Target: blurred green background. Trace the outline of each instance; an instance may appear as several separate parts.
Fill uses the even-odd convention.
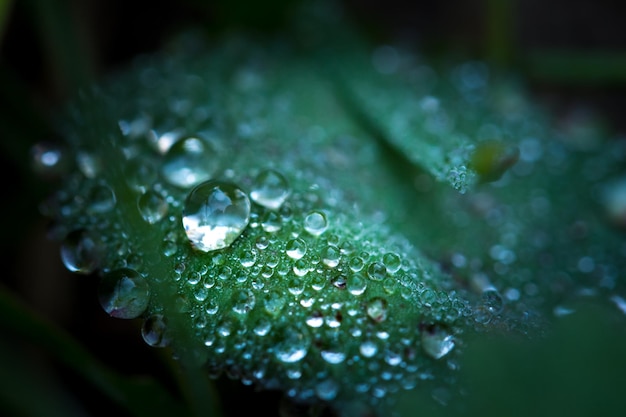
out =
[[[209,35],[237,29],[280,33],[289,19],[289,10],[298,2],[286,0],[185,1],[59,0],[0,0],[0,159],[5,177],[1,215],[3,275],[0,279],[2,290],[39,316],[55,324],[79,341],[104,367],[125,375],[152,375],[163,380],[167,388],[175,389],[164,353],[147,348],[140,337],[137,322],[111,319],[102,311],[96,299],[96,279],[69,274],[61,264],[57,244],[46,239],[46,222],[36,209],[52,185],[32,174],[28,157],[30,147],[36,142],[56,139],[51,123],[55,110],[83,84],[124,67],[134,56],[158,50],[171,36],[188,27],[201,26]],[[409,40],[427,56],[483,59],[503,71],[511,71],[525,78],[538,103],[565,121],[568,117],[591,118],[614,132],[626,134],[626,3],[619,0],[553,0],[548,2],[536,0],[401,1],[342,0],[346,14],[355,19],[367,35],[378,41]],[[0,342],[0,408],[19,415],[56,415],[52,410],[41,414],[38,407],[59,406],[58,410],[73,409],[76,415],[130,415],[63,362],[50,357],[40,344],[22,341],[23,334],[11,327],[15,320],[9,314],[0,323],[3,335]],[[270,407],[279,400],[275,394],[260,394],[225,382],[221,389],[224,410],[230,415],[239,415],[250,403],[228,394],[246,392],[253,404]],[[623,336],[597,331],[615,324],[572,318],[574,324],[590,328],[597,343],[626,347]],[[521,387],[533,377],[523,374],[526,356],[519,357],[510,351],[512,363],[517,363]],[[623,369],[623,364],[599,362],[587,371]],[[520,413],[511,411],[509,415],[527,415],[518,403],[531,402],[532,398],[509,399]],[[600,387],[623,385],[618,375],[609,374]],[[533,352],[548,363],[556,358],[538,346]],[[576,341],[576,335],[569,327],[562,332],[563,341]],[[15,409],[8,396],[21,401],[27,411]],[[560,374],[559,364],[544,368]],[[502,379],[496,365],[492,379]],[[573,413],[587,410],[581,405],[569,411]],[[576,357],[573,349],[570,356],[573,362],[586,359]],[[591,344],[591,356],[602,353]],[[504,355],[508,347],[492,347]],[[611,396],[611,410],[620,402]],[[33,396],[42,402],[29,404]]]

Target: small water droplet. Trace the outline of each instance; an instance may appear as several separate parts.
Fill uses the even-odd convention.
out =
[[[382,263],[378,262],[372,262],[369,266],[367,270],[367,273],[370,278],[375,281],[381,281],[386,277],[387,269]]]
[[[492,314],[497,314],[501,312],[503,308],[503,302],[502,298],[499,293],[499,292],[494,289],[488,289],[483,292],[481,297],[483,306]]]
[[[232,297],[233,306],[232,308],[235,313],[242,314],[246,314],[250,312],[254,308],[255,302],[255,295],[250,291],[242,290],[234,293]]]
[[[102,168],[101,164],[102,164],[101,160],[96,156],[91,153],[84,151],[79,151],[76,156],[76,162],[79,169],[87,178],[94,178],[100,173]]]
[[[105,274],[100,282],[98,289],[98,298],[102,307],[110,316],[125,319],[132,319],[140,316],[147,308],[150,296],[150,289],[146,280],[137,271],[127,268],[115,270]]]
[[[362,356],[369,358],[374,356],[378,351],[378,347],[376,343],[372,341],[368,340],[366,341],[365,341],[360,345],[359,350]]]
[[[353,295],[357,296],[362,295],[365,291],[367,287],[367,280],[360,275],[356,274],[355,275],[351,275],[347,283],[347,288],[349,292]]]
[[[97,185],[91,189],[88,198],[88,210],[92,213],[104,213],[110,211],[114,207],[116,202],[116,198],[115,194],[111,188],[107,185],[101,184],[102,185]]]
[[[395,253],[386,253],[383,258],[383,263],[386,268],[388,273],[393,274],[398,271],[401,267],[401,259],[399,255]]]
[[[296,260],[301,258],[305,255],[307,248],[306,242],[300,238],[289,240],[285,246],[285,250],[288,256]]]
[[[331,379],[327,379],[318,383],[315,387],[315,392],[318,397],[319,398],[324,401],[328,401],[333,400],[337,396],[339,389],[339,384],[335,381]]]
[[[151,159],[137,157],[127,162],[124,169],[124,176],[127,184],[135,190],[144,192],[146,190],[156,181],[157,175],[157,170]]]
[[[185,202],[182,221],[187,237],[196,249],[206,252],[217,250],[230,246],[244,230],[248,224],[250,216],[250,202],[246,194],[234,184],[217,180],[211,180],[196,186],[189,194]]]
[[[431,325],[427,326],[423,326],[421,336],[422,348],[427,354],[435,359],[439,359],[445,356],[453,349],[455,345],[453,337],[447,330],[440,326],[436,325]]]
[[[366,310],[367,314],[370,318],[376,322],[380,322],[384,321],[387,317],[387,301],[384,299],[379,297],[375,297],[368,301]]]
[[[170,184],[183,188],[187,188],[192,187],[210,179],[217,170],[217,163],[218,159],[212,146],[206,141],[204,141],[197,137],[192,136],[182,138],[172,145],[165,156],[162,166],[162,173],[165,178]]]
[[[274,346],[274,353],[278,360],[285,363],[294,363],[300,361],[307,355],[310,344],[310,339],[307,333],[295,326],[288,326],[282,329],[282,337],[278,338],[279,342]]]
[[[266,312],[273,316],[277,316],[282,310],[286,303],[286,299],[282,293],[277,291],[271,291],[265,295],[264,303],[264,307]]]
[[[311,314],[307,317],[306,321],[306,324],[311,327],[316,328],[321,327],[324,322],[324,321],[322,313],[317,310],[315,310],[311,312]]]
[[[271,210],[276,210],[280,208],[289,195],[290,191],[287,181],[281,173],[272,169],[268,169],[259,173],[255,179],[250,192],[250,197],[254,202]]]
[[[40,175],[50,177],[56,177],[65,172],[68,166],[67,158],[62,148],[58,145],[50,143],[42,142],[34,145],[31,149],[31,153],[32,167],[35,172]]]
[[[272,211],[267,211],[262,217],[261,221],[261,225],[264,231],[270,233],[274,233],[278,231],[282,228],[282,219],[280,214],[276,212]]]
[[[99,249],[93,238],[89,234],[83,230],[78,230],[70,233],[63,242],[60,249],[61,259],[65,267],[71,272],[87,275],[91,273],[97,268],[99,255]]]
[[[140,196],[139,196],[137,204],[138,208],[143,219],[150,224],[155,224],[164,218],[168,210],[168,203],[160,194],[153,190],[149,190]]]
[[[322,251],[322,260],[324,264],[330,268],[335,268],[339,263],[341,255],[339,248],[333,245],[327,245]]]
[[[314,236],[318,236],[324,233],[328,227],[328,223],[326,215],[321,211],[312,211],[305,217],[304,222],[304,229],[310,234]]]
[[[167,320],[162,314],[156,314],[149,317],[144,321],[141,329],[141,333],[144,340],[149,346],[156,347],[165,347],[169,345],[170,341],[167,332]]]

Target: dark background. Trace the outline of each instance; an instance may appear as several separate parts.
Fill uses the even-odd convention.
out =
[[[159,358],[161,352],[148,348],[141,339],[137,322],[111,319],[101,310],[96,299],[95,277],[71,275],[61,264],[57,244],[46,239],[46,222],[38,213],[37,206],[48,190],[48,184],[33,177],[30,172],[28,150],[35,142],[54,138],[48,119],[82,81],[99,77],[123,66],[137,54],[155,51],[174,34],[191,25],[203,26],[210,34],[234,28],[262,31],[280,31],[285,22],[285,10],[296,2],[286,0],[272,1],[174,1],[72,0],[64,1],[18,0],[9,8],[0,32],[0,154],[4,176],[1,247],[4,270],[1,282],[37,312],[62,326],[112,368],[129,375],[146,373],[166,376],[167,372]],[[403,1],[344,0],[346,13],[354,18],[373,39],[411,38],[427,54],[438,55],[450,53],[471,58],[484,59],[503,70],[522,74],[539,103],[545,105],[559,117],[598,117],[612,134],[626,134],[626,2],[619,0],[508,0],[475,0]],[[80,378],[51,364],[51,371],[62,385],[79,394],[89,415],[124,414],[82,383]],[[225,395],[225,407],[235,416],[247,403]],[[248,390],[247,394],[260,404],[276,401],[276,396],[255,394]],[[67,51],[80,54],[80,58],[58,59],[65,55]],[[553,61],[564,53],[569,60]]]

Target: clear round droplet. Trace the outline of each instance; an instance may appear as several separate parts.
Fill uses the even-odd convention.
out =
[[[300,238],[289,240],[285,246],[285,250],[288,256],[296,260],[301,258],[305,255],[307,248],[306,242]]]
[[[211,180],[198,185],[189,194],[185,202],[182,221],[188,239],[195,248],[204,252],[209,252],[230,246],[244,230],[248,224],[250,217],[250,202],[247,195],[233,183],[216,180]]]
[[[396,272],[400,269],[401,265],[401,259],[399,255],[395,253],[390,252],[390,253],[385,254],[383,258],[383,263],[386,268],[387,272],[388,272],[392,274]]]
[[[250,312],[254,308],[255,302],[255,298],[254,294],[250,291],[241,290],[234,293],[232,297],[233,306],[232,308],[235,313],[242,314],[246,314]]]
[[[97,185],[91,189],[88,198],[89,203],[88,210],[92,213],[104,213],[110,211],[115,205],[116,201],[116,197],[114,191],[108,186],[103,184],[101,185]]]
[[[168,210],[168,202],[160,194],[152,190],[150,190],[142,194],[138,199],[137,206],[142,217],[148,224],[155,224],[164,218]]]
[[[41,142],[33,145],[30,151],[33,170],[38,174],[44,176],[57,176],[65,172],[68,166],[68,163],[66,154],[60,146],[52,143]]]
[[[324,233],[328,227],[328,223],[326,215],[321,211],[312,211],[305,217],[304,222],[304,228],[310,235],[318,236]]]
[[[382,281],[386,276],[387,271],[386,267],[382,263],[376,262],[372,262],[369,266],[367,270],[367,273],[369,277],[373,280],[378,281]]]
[[[187,188],[192,187],[210,179],[217,170],[218,166],[217,161],[216,152],[208,142],[204,141],[197,137],[191,136],[182,138],[172,145],[165,156],[161,172],[165,179],[171,184],[183,188]]]
[[[315,392],[318,397],[322,400],[326,401],[333,400],[337,396],[339,389],[339,384],[335,381],[331,379],[327,379],[318,383],[315,387]]]
[[[367,288],[367,280],[359,274],[354,274],[356,275],[351,275],[347,283],[347,288],[349,292],[353,295],[358,296],[364,293]]]
[[[503,300],[498,291],[494,289],[488,289],[482,292],[482,303],[487,310],[492,314],[496,314],[500,313],[503,309]]]
[[[102,307],[110,316],[123,319],[132,319],[140,316],[147,308],[150,297],[150,289],[148,283],[139,273],[132,269],[126,268],[112,271],[103,276],[98,288],[98,299]]]
[[[65,267],[71,272],[87,275],[91,273],[97,268],[98,262],[98,255],[99,251],[96,243],[92,237],[83,230],[79,230],[70,233],[63,242],[60,249],[61,259]]]
[[[434,325],[436,326],[429,326],[422,330],[422,334],[421,341],[424,352],[435,359],[440,359],[449,353],[455,346],[453,336],[446,330],[440,326]]]
[[[156,347],[165,347],[169,345],[170,341],[167,335],[167,321],[163,315],[159,314],[155,314],[147,318],[143,323],[141,330],[142,337],[149,346]]]
[[[250,198],[256,203],[272,210],[276,210],[280,208],[289,195],[290,191],[288,183],[284,176],[279,172],[273,169],[268,169],[259,173],[255,179],[250,192]]]
[[[293,326],[284,327],[279,343],[274,348],[276,358],[282,362],[287,363],[294,363],[300,361],[307,355],[310,344],[310,339],[307,333],[302,331],[297,327]]]

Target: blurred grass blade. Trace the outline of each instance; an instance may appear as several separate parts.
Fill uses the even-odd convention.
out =
[[[108,369],[61,329],[56,327],[25,307],[3,287],[0,291],[0,327],[5,335],[15,335],[41,348],[53,358],[77,373],[116,403],[130,411],[131,415],[139,417],[151,417],[164,414],[169,415],[185,416],[189,414],[181,402],[177,401],[169,392],[152,379],[144,378],[128,378],[117,374]]]
[[[527,58],[527,71],[530,77],[541,81],[559,84],[567,84],[597,86],[608,85],[626,85],[626,52],[614,50],[599,50],[595,51],[556,49],[533,50]]]
[[[84,25],[78,25],[73,20],[73,12],[70,8],[72,2],[60,0],[26,0],[25,3],[32,17],[34,26],[39,28],[42,45],[47,54],[57,85],[58,92],[63,96],[74,94],[78,89],[88,84],[92,77],[93,68],[87,47],[83,43],[86,38],[85,34],[78,31]]]

